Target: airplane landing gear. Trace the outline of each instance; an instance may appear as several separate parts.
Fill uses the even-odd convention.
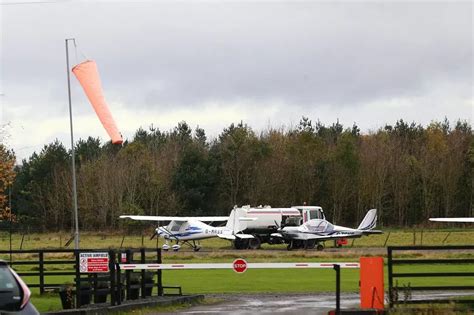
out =
[[[175,251],[175,252],[179,250],[181,247],[179,244],[176,244],[172,246],[173,251]]]
[[[290,240],[289,244],[288,242],[287,250],[290,250],[288,251],[295,249],[301,249],[305,247],[305,242],[300,240]]]
[[[167,251],[171,248],[170,247],[167,242],[162,246],[162,250]]]
[[[314,248],[316,245],[316,241],[314,240],[309,240],[305,241],[305,249],[314,249]]]
[[[193,246],[192,244],[193,251],[198,252],[201,248],[201,246],[198,241],[197,245],[195,241],[193,241]]]

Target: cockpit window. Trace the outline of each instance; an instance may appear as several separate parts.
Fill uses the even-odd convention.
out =
[[[330,223],[329,222],[324,220],[316,219],[317,220],[309,221],[308,220],[307,226],[308,230],[315,232],[326,233],[332,232],[334,228],[334,226]]]

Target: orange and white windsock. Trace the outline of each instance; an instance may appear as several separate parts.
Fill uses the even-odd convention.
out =
[[[100,79],[96,63],[91,60],[87,60],[73,67],[72,71],[80,83],[84,90],[84,91],[93,107],[96,113],[111,139],[113,144],[123,144],[123,139],[118,129],[106,102],[103,93]]]

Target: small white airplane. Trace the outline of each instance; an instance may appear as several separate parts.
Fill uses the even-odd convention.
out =
[[[456,218],[431,218],[428,220],[435,222],[446,222],[465,223],[474,223],[474,217],[460,217]]]
[[[199,240],[215,237],[229,240],[254,238],[252,235],[240,233],[238,221],[256,220],[253,218],[236,218],[235,214],[233,211],[230,216],[224,217],[213,216],[197,217],[183,217],[161,216],[122,215],[119,218],[127,218],[141,221],[170,222],[167,226],[158,226],[151,238],[152,240],[154,236],[165,238],[165,243],[161,248],[166,251],[171,248],[175,251],[178,251],[181,247],[180,243],[191,247],[195,251],[199,251],[201,248]],[[227,222],[226,226],[220,227],[215,227],[202,222]],[[176,241],[176,243],[170,247],[167,241]]]
[[[328,240],[333,240],[343,238],[358,238],[364,235],[375,234],[380,234],[383,232],[379,230],[373,230],[376,226],[377,216],[376,209],[370,209],[360,224],[357,229],[334,225],[325,219],[312,219],[297,227],[290,227],[290,226],[279,228],[277,233],[272,233],[271,236],[284,239],[286,243],[288,243],[287,249],[289,250],[301,248],[313,248],[316,244],[318,250],[322,250],[325,246],[319,242],[322,242]]]

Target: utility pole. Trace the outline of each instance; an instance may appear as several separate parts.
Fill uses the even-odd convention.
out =
[[[69,105],[70,130],[71,144],[71,157],[72,179],[72,184],[74,219],[75,230],[74,231],[74,239],[75,249],[78,250],[80,241],[79,234],[78,214],[77,197],[76,173],[75,164],[75,154],[74,141],[73,130],[72,107],[71,95],[70,74],[69,57],[68,42],[71,41],[75,42],[75,38],[71,38],[69,39],[65,39],[66,54],[67,74],[68,95]]]

